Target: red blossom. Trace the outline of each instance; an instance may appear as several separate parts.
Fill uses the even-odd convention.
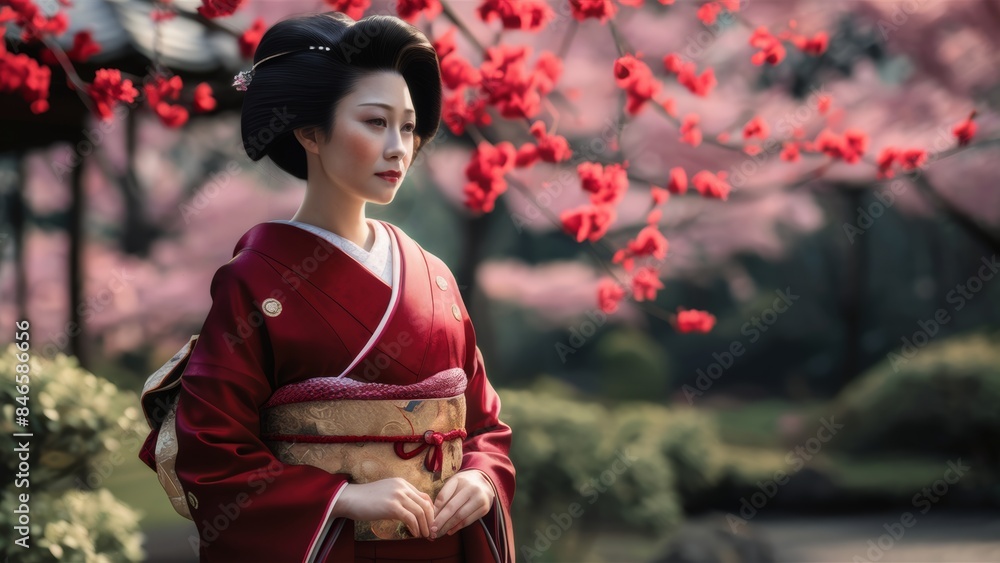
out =
[[[680,129],[681,137],[681,141],[695,147],[699,146],[702,141],[702,133],[698,125],[701,118],[696,114],[688,114],[683,120]]]
[[[650,267],[642,267],[636,271],[632,281],[633,298],[637,301],[654,300],[658,290],[664,287],[657,274],[657,269]]]
[[[617,13],[617,8],[612,0],[568,0],[574,17],[579,21],[589,18],[597,18],[602,24]]]
[[[88,87],[88,94],[94,102],[95,108],[100,118],[105,121],[110,120],[113,116],[112,110],[120,102],[132,103],[139,92],[134,87],[130,80],[121,78],[121,72],[117,69],[100,69],[96,71],[94,80]]]
[[[616,312],[620,303],[625,295],[625,290],[619,284],[609,277],[605,277],[598,283],[598,303],[601,310],[605,313],[610,314]]]
[[[166,127],[176,128],[180,127],[186,123],[190,114],[187,109],[179,105],[174,105],[164,102],[160,102],[155,107],[155,112]]]
[[[659,223],[662,218],[662,209],[653,209],[647,214],[646,219],[646,224],[651,225],[655,225]]]
[[[440,61],[440,66],[442,81],[449,89],[457,89],[464,85],[477,86],[481,83],[482,79],[480,72],[470,63],[465,59],[456,53],[454,53]]]
[[[484,98],[475,98],[471,104],[466,102],[466,88],[462,87],[451,94],[446,94],[443,99],[443,106],[442,119],[453,134],[462,136],[467,125],[488,125],[492,122],[492,118],[485,110],[486,103]]]
[[[248,59],[252,58],[266,30],[266,25],[263,18],[258,17],[253,22],[250,27],[245,30],[238,39],[238,43],[242,57]]]
[[[868,142],[867,134],[862,131],[851,129],[840,136],[824,128],[818,135],[814,141],[815,149],[826,154],[832,158],[837,158],[852,164],[858,162],[866,150]]]
[[[885,147],[879,154],[877,158],[878,171],[876,176],[878,179],[891,178],[896,174],[892,167],[900,152],[895,147]]]
[[[486,59],[480,67],[482,91],[487,95],[487,103],[494,105],[499,109],[502,116],[508,118],[532,118],[540,111],[542,93],[539,87],[551,82],[551,77],[546,73],[551,67],[537,68],[532,73],[526,68],[526,60],[531,50],[529,46],[501,44],[497,46],[487,48]],[[543,76],[549,80],[540,80]]]
[[[790,141],[788,141],[783,144],[783,148],[780,154],[780,158],[785,161],[794,162],[800,160],[800,155],[798,143]]]
[[[477,9],[477,14],[481,20],[488,23],[496,18],[500,19],[504,29],[528,31],[539,31],[554,17],[555,13],[546,3],[540,0],[484,0]]]
[[[905,170],[913,170],[923,165],[927,159],[927,153],[924,149],[916,148],[904,149],[901,154],[896,157],[901,167]]]
[[[74,36],[73,44],[70,50],[66,52],[67,56],[73,61],[78,62],[86,62],[92,56],[100,52],[101,48],[99,44],[93,41],[91,32],[85,30],[77,32]]]
[[[716,174],[704,170],[698,172],[691,180],[694,187],[703,197],[716,198],[727,201],[731,186],[726,182],[727,172],[721,171]]]
[[[634,267],[634,258],[644,256],[652,256],[660,260],[665,259],[669,246],[668,241],[659,230],[657,224],[659,217],[654,215],[654,221],[646,221],[650,223],[640,231],[635,238],[630,240],[625,248],[616,251],[612,259],[612,263],[622,263],[625,270],[631,272]]]
[[[353,19],[357,20],[361,19],[370,6],[370,0],[323,0],[335,10],[344,13]]]
[[[544,162],[557,163],[569,159],[572,155],[572,150],[569,148],[567,140],[563,137],[558,135],[551,135],[547,133],[543,122],[539,120],[534,122],[530,128],[530,132],[537,139],[537,154]]]
[[[595,242],[605,235],[608,229],[617,217],[614,207],[608,205],[588,205],[564,211],[560,215],[560,220],[564,231],[573,236],[578,243],[587,240]]]
[[[413,24],[422,12],[429,22],[442,13],[442,6],[438,0],[397,0],[396,9],[398,16],[409,23]]]
[[[762,26],[755,29],[749,41],[750,45],[761,50],[752,56],[751,62],[755,65],[761,65],[765,63],[773,65],[777,65],[784,59],[786,52],[780,40],[769,32],[765,27]]]
[[[518,147],[515,159],[515,167],[520,168],[530,166],[539,160],[538,147],[532,143],[526,143]]]
[[[697,17],[706,25],[713,25],[716,21],[718,14],[722,11],[722,6],[717,2],[712,1],[702,5],[697,11]]]
[[[68,18],[64,12],[58,11],[51,16],[46,16],[32,0],[8,0],[3,2],[4,6],[0,10],[0,22],[13,21],[21,30],[20,40],[28,44],[39,40],[45,35],[58,36],[63,34],[68,28]]]
[[[769,128],[766,122],[759,116],[755,116],[744,126],[743,133],[744,139],[749,139],[755,137],[757,137],[763,140],[769,136]]]
[[[694,94],[703,97],[707,96],[717,84],[717,81],[714,74],[714,69],[710,68],[705,69],[699,76],[696,72],[696,66],[694,62],[688,61],[684,61],[677,53],[670,53],[663,58],[663,65],[666,71],[677,75],[678,82]]]
[[[202,82],[196,86],[194,93],[193,109],[197,112],[200,113],[212,111],[216,107],[217,103],[213,96],[212,89],[208,83]]]
[[[143,86],[147,101],[150,107],[154,107],[162,101],[167,100],[177,100],[183,87],[183,79],[178,75],[174,75],[169,78],[162,75],[156,75],[152,83]]]
[[[824,53],[827,49],[829,40],[828,35],[825,31],[820,31],[810,38],[803,36],[795,36],[792,43],[803,52],[809,55],[818,56]]]
[[[709,333],[714,326],[716,322],[715,316],[705,311],[704,310],[679,310],[676,319],[676,326],[679,333],[690,333],[694,332],[701,333]]]
[[[824,94],[817,96],[817,109],[821,115],[825,115],[828,111],[831,105],[832,101],[831,96]]]
[[[577,173],[581,180],[581,186],[584,191],[589,193],[591,202],[596,205],[614,205],[622,200],[628,187],[627,172],[621,164],[616,163],[605,166],[594,162],[582,162],[577,167]]]
[[[455,38],[457,27],[453,26],[433,41],[433,46],[437,52],[439,60],[442,60],[456,49]]]
[[[648,225],[641,230],[634,238],[627,243],[627,247],[631,255],[636,256],[652,256],[657,259],[662,260],[666,257],[669,247],[669,242],[656,225]]]
[[[974,110],[965,120],[955,125],[952,131],[958,142],[958,146],[961,147],[968,145],[976,133],[977,125],[973,120],[976,115]]]
[[[630,54],[628,54],[615,60],[613,67],[613,72],[617,86],[625,90],[627,95],[626,110],[629,115],[635,115],[642,110],[646,102],[651,99],[659,92],[661,86],[653,75],[651,70],[644,62]]]
[[[202,0],[202,6],[199,6],[197,10],[199,14],[206,18],[212,19],[231,15],[237,11],[244,0]]]
[[[484,212],[489,212],[493,210],[496,198],[507,190],[507,182],[503,176],[514,167],[515,163],[516,150],[510,142],[504,141],[494,146],[485,141],[479,143],[465,169],[466,178],[470,181],[464,188],[464,192],[467,197],[466,205],[472,209]]]
[[[843,136],[845,148],[845,161],[849,163],[856,163],[867,150],[869,139],[865,132],[855,129],[849,129],[845,131]]]
[[[670,193],[668,190],[657,186],[651,186],[650,188],[653,206],[657,206],[662,204],[669,200]]]
[[[556,55],[548,51],[543,51],[536,60],[534,77],[536,82],[536,86],[542,95],[548,94],[555,88],[555,84],[563,72],[563,61]]]
[[[680,167],[673,167],[670,172],[670,177],[667,189],[671,193],[678,194],[682,194],[686,192],[688,187],[688,180],[687,175],[684,169]]]

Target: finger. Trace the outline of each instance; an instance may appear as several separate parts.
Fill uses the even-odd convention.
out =
[[[429,495],[418,489],[411,483],[404,481],[406,484],[405,488],[409,496],[419,507],[420,513],[418,517],[426,526],[427,531],[425,535],[428,538],[431,534],[431,527],[434,516],[433,507]]]
[[[411,498],[415,499],[420,511],[420,519],[426,530],[425,537],[429,537],[432,533],[431,527],[434,519],[434,515],[433,506],[428,495],[414,488],[411,494]]]
[[[470,502],[464,506],[455,517],[455,524],[452,526],[444,528],[449,536],[459,531],[472,522],[480,518],[483,514],[480,514],[482,507],[477,507],[475,503]]]
[[[453,496],[457,489],[458,480],[451,478],[446,481],[439,492],[434,502],[435,511],[440,511],[447,503],[452,496]]]
[[[416,537],[427,537],[430,532],[430,522],[424,517],[424,512],[417,499],[413,497],[409,491],[402,500],[402,506],[409,516],[413,518],[415,522],[414,528],[410,533]]]
[[[435,520],[439,536],[452,527],[459,520],[458,514],[469,501],[471,497],[472,491],[468,489],[463,489],[453,497],[439,514]]]

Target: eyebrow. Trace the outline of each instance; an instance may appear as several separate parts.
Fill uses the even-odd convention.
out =
[[[371,102],[359,104],[359,106],[376,106],[384,108],[391,111],[395,109],[391,105],[383,103],[377,102]],[[412,109],[405,109],[403,113],[411,114],[415,114],[415,111]]]

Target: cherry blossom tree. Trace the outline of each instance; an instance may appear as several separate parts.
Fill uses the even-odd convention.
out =
[[[993,248],[1000,248],[996,212],[975,203],[998,197],[973,190],[950,191],[936,186],[956,184],[958,171],[935,163],[963,154],[978,155],[1000,141],[995,110],[986,93],[997,75],[998,34],[982,32],[982,14],[991,13],[988,0],[955,3],[929,0],[905,5],[870,2],[810,10],[808,1],[757,4],[735,0],[483,0],[476,5],[438,0],[394,0],[384,9],[424,29],[438,51],[445,90],[444,124],[453,137],[466,140],[463,178],[441,178],[442,189],[458,196],[473,219],[491,215],[509,191],[519,196],[507,209],[519,227],[554,226],[588,249],[606,274],[594,286],[592,306],[611,314],[628,298],[649,314],[670,321],[678,332],[709,332],[716,322],[711,312],[677,306],[674,313],[655,304],[666,266],[683,270],[683,257],[697,252],[683,233],[712,238],[711,228],[696,229],[705,217],[732,218],[764,211],[801,217],[811,205],[801,195],[823,184],[857,190],[900,178],[919,188],[904,204],[943,213]],[[142,77],[112,67],[81,77],[76,68],[102,49],[87,30],[75,33],[69,50],[59,44],[69,25],[65,12],[44,13],[33,0],[6,0],[0,4],[0,20],[23,48],[37,46],[35,57],[0,46],[0,92],[12,93],[34,115],[49,113],[50,89],[63,80],[93,116],[109,121],[123,105],[145,107],[167,128],[184,128],[195,114],[209,114],[216,109],[216,94],[209,82],[192,82],[157,63]],[[243,0],[204,0],[194,13],[168,1],[155,2],[150,17],[153,28],[180,17],[229,34],[248,64],[268,24],[279,18],[278,8],[239,28],[232,17],[249,9]],[[915,61],[905,88],[887,86],[876,70],[849,57],[849,53],[886,44],[891,39]],[[936,25],[966,28],[973,39],[933,51],[920,38]],[[375,12],[368,0],[324,0],[320,8],[342,11],[356,19]],[[733,237],[715,228],[716,242],[699,246],[701,252],[731,252],[755,237]],[[862,18],[879,34],[868,46],[841,25],[846,16]],[[950,76],[950,66],[962,56],[971,57],[976,72]],[[990,159],[967,158],[976,170],[992,170]],[[449,152],[430,150],[432,166]],[[938,100],[931,110],[914,92]]]

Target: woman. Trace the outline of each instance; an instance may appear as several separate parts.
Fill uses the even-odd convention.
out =
[[[292,221],[274,221],[253,226],[237,243],[232,260],[217,271],[210,288],[214,302],[184,371],[176,414],[178,454],[175,468],[200,536],[196,541],[202,561],[515,561],[509,509],[514,491],[514,469],[508,456],[512,430],[499,419],[500,401],[487,378],[472,325],[450,269],[392,224],[365,219],[366,203],[390,204],[421,146],[434,138],[441,115],[441,85],[436,52],[423,34],[398,18],[378,15],[357,21],[336,12],[282,20],[267,31],[257,49],[253,69],[237,77],[237,86],[246,91],[242,115],[243,145],[253,161],[268,156],[278,167],[307,182],[306,195]],[[352,366],[346,378],[395,385],[415,385],[450,368],[462,367],[466,412],[458,471],[444,482],[435,500],[401,477],[360,484],[347,473],[331,473],[309,464],[283,463],[262,438],[262,413],[277,389],[289,389],[321,376],[336,376]],[[382,519],[402,521],[412,538],[377,541],[355,541],[353,524]],[[379,328],[384,329],[376,345],[365,355],[366,343]]]

